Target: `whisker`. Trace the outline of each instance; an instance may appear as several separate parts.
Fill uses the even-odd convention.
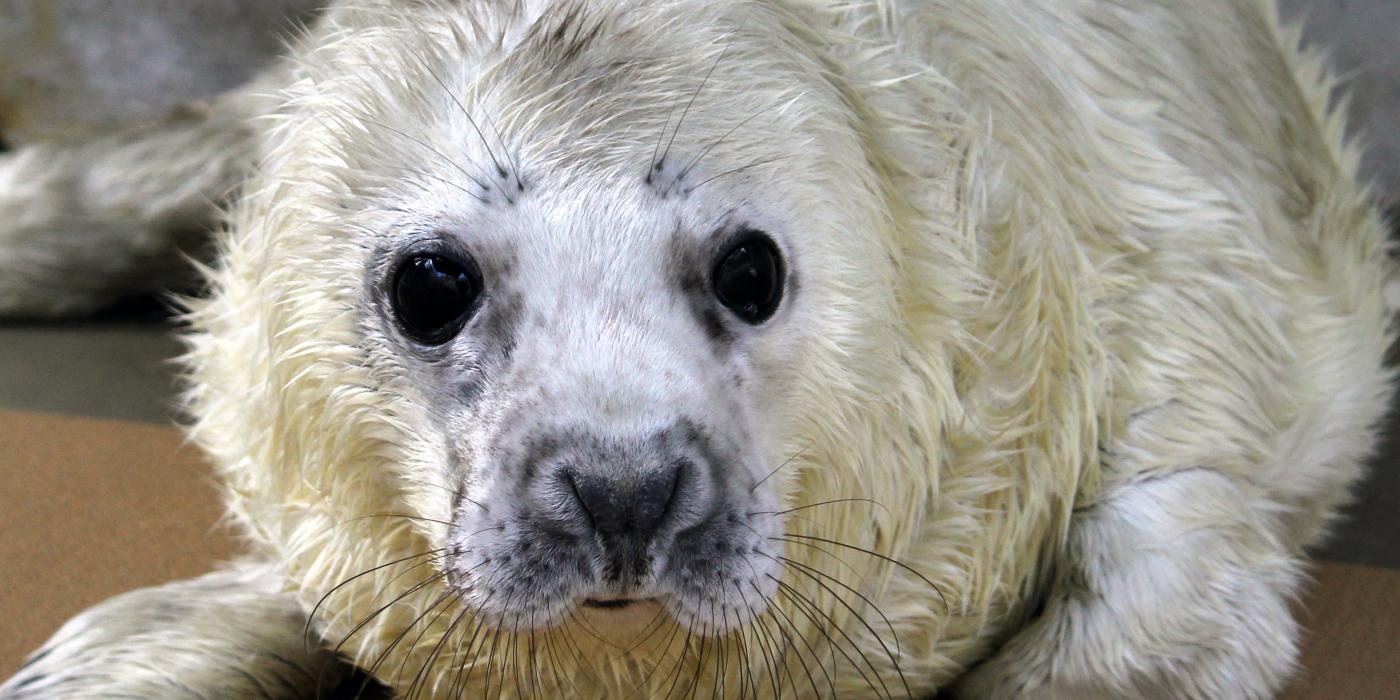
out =
[[[454,591],[449,590],[440,596],[431,604],[416,616],[414,620],[402,630],[376,658],[374,662],[367,670],[366,685],[371,677],[374,677],[380,666],[387,659],[389,654],[405,639],[410,631],[439,605],[453,595]],[[396,679],[395,685],[399,684]]]
[[[506,654],[512,674],[516,698],[524,698],[520,681],[519,662],[519,640],[518,636],[519,622],[519,617],[518,613],[512,616],[512,623],[508,638],[509,644],[506,650]]]
[[[346,642],[371,621],[394,604],[435,581],[445,577],[446,573],[438,572],[427,578],[405,591],[389,602],[377,609],[359,623],[346,635],[340,641],[333,649],[333,653],[339,653]]]
[[[548,627],[545,632],[544,644],[546,653],[549,655],[550,661],[551,674],[554,678],[556,691],[561,694],[564,688],[565,681],[572,692],[571,697],[583,697],[584,695],[575,684],[571,675],[567,673],[563,674],[563,682],[561,682],[559,670],[562,665],[561,654],[555,641],[555,634],[558,627],[567,624],[567,620],[562,620],[558,623],[554,623],[553,612],[547,621]]]
[[[736,582],[735,585],[736,589],[739,593],[741,601],[749,611],[752,619],[756,622],[760,620],[759,616],[755,614],[753,608],[749,605],[746,595]],[[773,658],[776,663],[780,656],[783,658],[782,664],[785,669],[789,667],[785,659],[786,655],[786,649],[775,649]],[[747,555],[742,555],[742,559],[751,572],[757,578],[758,572]],[[782,692],[775,686],[775,696],[780,697]],[[761,601],[765,598],[759,592],[759,600]],[[773,665],[773,672],[776,673],[776,665]],[[765,643],[765,659],[767,656]],[[756,586],[754,592],[758,592]],[[752,581],[749,586],[753,587]],[[754,688],[757,694],[758,689]],[[778,678],[775,674],[774,679]]]
[[[470,617],[474,616],[474,612],[470,604],[463,604],[467,591],[463,590],[457,594],[451,604],[460,606],[460,610],[454,619],[444,631],[439,640],[430,653],[427,660],[413,680],[409,688],[411,698],[415,686],[418,686],[420,692],[424,690],[428,682],[430,668],[441,652],[445,647],[446,642],[450,639],[453,633],[462,622]],[[454,649],[453,658],[456,659],[457,650]]]
[[[496,594],[490,593],[476,608],[477,619],[470,638],[465,645],[470,652],[475,645],[476,649],[472,654],[470,663],[460,665],[452,683],[452,688],[457,688],[456,697],[460,697],[466,690],[469,679],[468,669],[475,671],[476,663],[486,638],[480,636],[487,626],[487,619],[479,614]],[[475,643],[479,637],[483,640],[480,646]]]
[[[395,517],[436,523],[451,526],[455,524],[453,522],[429,518],[429,517],[398,513],[379,513],[361,516],[340,522],[336,525],[342,525],[363,520],[375,518],[390,518]]]
[[[864,502],[878,507],[888,512],[882,504],[871,499],[863,498],[844,498],[825,501],[779,511],[760,511],[750,512],[747,514],[751,516],[762,515],[784,515],[804,510],[821,506],[851,502]]]
[[[679,632],[681,625],[672,620],[671,630],[662,643],[661,647],[663,658],[652,664],[650,669],[644,677],[637,682],[628,697],[632,698],[646,689],[648,683],[661,666],[665,656],[669,654],[672,643]],[[665,615],[664,608],[657,616]],[[660,681],[664,683],[669,674]],[[662,625],[658,629],[664,628],[665,617]]]
[[[305,647],[309,652],[309,631],[313,623],[315,616],[321,607],[330,596],[341,588],[364,576],[379,570],[414,559],[444,552],[450,549],[445,547],[405,557],[367,569],[346,579],[329,590],[320,598],[309,615],[303,634]]]
[[[834,651],[839,653],[849,662],[870,688],[878,694],[883,689],[886,698],[893,697],[877,670],[864,652],[843,628],[813,601],[795,588],[769,575],[794,603],[799,612],[803,613],[824,636]],[[879,682],[878,688],[866,673],[863,667],[851,657],[841,645],[826,632],[826,626],[830,625],[851,647],[864,661]],[[805,610],[809,609],[826,620],[827,625],[822,624]]]
[[[899,659],[902,654],[902,650],[898,636],[887,616],[869,598],[837,579],[817,570],[785,557],[779,557],[782,561],[795,567],[798,572],[806,576],[825,590],[859,621],[881,647],[894,666],[905,688],[906,696],[912,697],[912,692],[902,671]],[[888,627],[895,642],[897,652],[891,652],[884,640],[862,616],[834,590],[819,579],[817,575],[823,576],[854,594],[879,615]]]
[[[815,679],[800,650],[793,644],[792,637],[783,626],[782,622],[774,615],[782,613],[774,604],[765,613],[765,617],[771,619],[783,639],[783,659],[787,658],[789,653],[795,653],[798,661],[801,665],[813,691],[813,697],[821,697],[820,691],[816,686]],[[785,661],[785,669],[792,684],[794,695],[798,693],[797,686],[798,684],[792,672],[791,665]],[[763,619],[759,618],[759,623],[777,646],[777,641],[763,623]],[[757,594],[758,589],[751,584]],[[806,644],[806,640],[802,637],[802,641]],[[790,621],[788,626],[792,626]]]
[[[418,169],[401,166],[396,166],[380,162],[376,162],[374,167],[401,171],[441,182],[483,203],[489,203],[489,200],[476,193],[469,190],[455,182]],[[420,481],[420,483],[428,483],[406,477],[399,477],[411,481]],[[433,484],[429,484],[447,490],[452,490]]]
[[[570,622],[577,622],[577,618],[571,618],[558,628],[564,649],[568,652],[574,661],[575,667],[585,680],[592,684],[596,688],[603,688],[605,685],[601,678],[594,674],[592,666],[588,661],[587,656],[572,633]]]
[[[836,698],[836,692],[833,681],[825,665],[821,663],[821,657],[806,637],[800,633],[795,622],[774,603],[769,609],[782,617],[812,655],[814,660],[823,674],[831,693],[831,697]],[[814,695],[821,696],[816,688],[810,672],[799,653],[798,657],[807,671],[809,677],[809,681],[813,681]],[[762,595],[756,585],[750,583],[757,594]]]
[[[499,618],[494,625],[494,631],[491,636],[491,648],[486,657],[486,669],[485,684],[482,697],[487,695],[491,687],[491,679],[498,660],[497,651],[503,629],[503,622]],[[514,598],[514,593],[505,602],[504,609],[507,613]],[[504,688],[504,672],[502,668],[501,675],[502,687],[496,689],[498,697]]]
[[[775,474],[782,469],[787,466],[795,460],[814,445],[814,441],[809,443],[791,456],[749,488],[751,493]]]
[[[646,634],[623,651],[626,653],[632,653],[664,627],[667,619],[667,612],[663,606],[659,606],[660,608],[649,623],[643,630]]]
[[[674,675],[674,677],[666,693],[663,697],[663,700],[668,700],[673,692],[681,676],[681,670],[684,663],[689,654],[689,647],[694,631],[692,625],[685,625],[686,631],[686,636],[682,643],[681,650],[681,654],[678,658],[672,669],[662,681],[663,684]]]
[[[464,604],[465,592],[457,598],[457,604],[462,605],[462,610],[443,636],[443,640],[449,638],[460,623],[470,618],[474,623],[476,619],[475,612],[470,604]],[[465,631],[459,635],[450,657],[458,666],[457,672],[453,674],[453,681],[448,684],[449,693],[455,685],[455,678],[462,670],[464,666],[460,664],[462,644],[466,639]],[[425,688],[427,683],[426,678],[424,682]]]
[[[755,118],[772,110],[776,106],[768,106],[742,120],[706,147],[685,166],[678,173],[662,193],[663,198],[679,182],[707,155],[716,147],[740,128]]]
[[[477,123],[463,104],[440,76],[431,67],[428,62],[420,57],[419,63],[434,79],[443,89],[467,119],[480,139],[495,167],[498,175],[505,177],[508,173],[501,164]]]
[[[755,643],[759,648],[764,660],[765,667],[769,674],[769,680],[773,685],[775,698],[781,698],[781,692],[778,686],[780,675],[777,669],[776,655],[770,655],[770,650],[767,642],[759,638],[759,634],[755,631]],[[755,626],[759,620],[738,582],[732,583],[744,606],[749,612],[751,622],[747,629],[754,630],[761,629]],[[754,679],[751,669],[751,664],[745,663],[748,672],[748,680],[754,691],[755,699],[759,696],[761,684]],[[746,660],[750,658],[752,650],[740,635],[743,654]],[[743,630],[742,626],[737,629]]]
[[[786,158],[782,156],[775,157],[757,161],[725,171],[710,177],[698,183],[689,189],[692,192],[717,179],[753,168],[773,163]]]
[[[804,546],[817,551],[836,560],[836,562],[848,571],[850,571],[863,586],[869,586],[868,581],[864,573],[848,563],[845,559],[836,554],[811,543],[798,541],[782,540],[787,543]],[[766,537],[746,523],[741,522],[740,524],[758,537]],[[799,519],[808,520],[806,519],[799,516]]]
[[[504,139],[502,133],[497,127],[489,112],[483,110],[483,118],[501,146],[503,154],[507,160],[509,164],[517,186],[517,190],[523,192],[524,188],[520,166],[508,143]]]
[[[730,49],[739,32],[747,22],[747,13],[739,25],[731,34],[721,52],[704,77],[682,112],[665,150],[661,155],[660,159],[654,162],[658,164],[664,162],[684,121],[696,99],[700,95],[710,78]]]
[[[931,588],[938,594],[946,609],[947,602],[940,588],[924,575],[906,564],[900,561],[874,551],[853,545],[810,535],[802,535],[794,533],[788,533],[788,537],[794,537],[813,540],[861,552],[892,564],[916,576]]]
[[[697,660],[695,666],[695,670],[687,684],[687,690],[686,697],[693,698],[698,687],[704,666],[705,656],[708,647],[709,639],[707,634],[702,633],[699,638],[699,647]],[[708,631],[711,626],[705,626],[704,631]]]
[[[658,136],[645,180],[646,184],[651,184],[655,172],[660,170],[662,166],[661,162],[658,158],[662,141],[665,140],[666,133],[670,124],[670,119],[680,101],[680,97],[678,95],[672,102],[662,129]]]
[[[469,172],[459,164],[444,153],[421,139],[394,127],[377,121],[361,118],[362,122],[387,130],[413,142],[437,156],[470,179],[476,184],[484,189],[488,189],[493,185],[509,203],[514,199],[500,186],[496,179],[486,176],[485,178],[490,184]]]

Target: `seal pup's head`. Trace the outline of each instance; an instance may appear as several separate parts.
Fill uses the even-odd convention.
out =
[[[930,475],[903,473],[919,430],[895,419],[908,397],[881,393],[905,370],[896,290],[898,267],[882,182],[860,114],[819,30],[781,4],[577,3],[446,4],[341,10],[314,38],[271,134],[261,172],[236,215],[226,263],[195,340],[197,431],[226,470],[233,507],[261,549],[283,562],[325,638],[400,688],[490,683],[491,670],[536,654],[572,685],[589,672],[576,652],[535,646],[574,626],[608,640],[607,620],[647,611],[641,631],[591,674],[605,691],[648,688],[699,669],[731,655],[746,669],[727,684],[788,683],[799,661],[825,669],[839,655],[877,678],[896,666],[893,642],[858,612],[894,573],[872,558],[853,568],[830,550],[838,546],[884,548],[914,526],[851,502],[876,496],[884,505],[923,501]],[[876,465],[853,458],[887,446],[901,453]]]

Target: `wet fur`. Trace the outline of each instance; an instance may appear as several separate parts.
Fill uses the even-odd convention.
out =
[[[191,303],[192,433],[215,461],[265,587],[295,601],[322,640],[402,693],[516,696],[519,679],[606,696],[633,690],[705,697],[718,677],[728,692],[900,696],[949,687],[964,697],[1269,697],[1294,671],[1298,628],[1287,607],[1302,577],[1303,548],[1317,541],[1360,471],[1390,393],[1384,238],[1326,98],[1331,84],[1262,0],[957,2],[568,4],[337,6],[265,81],[275,97],[229,96],[229,109],[258,158],[233,209],[210,299]],[[669,358],[653,329],[633,347],[656,366],[729,368],[750,385],[736,409],[754,416],[752,446],[772,469],[735,478],[772,498],[745,516],[779,533],[763,624],[710,620],[709,629],[743,628],[724,645],[676,626],[631,652],[580,665],[569,647],[589,638],[577,624],[548,635],[506,610],[479,617],[449,589],[450,524],[467,517],[474,473],[444,458],[482,447],[444,425],[484,419],[491,385],[452,394],[487,397],[447,411],[373,304],[387,232],[462,225],[499,233],[501,246],[537,234],[510,229],[525,210],[557,225],[556,256],[634,241],[682,242],[665,260],[699,255],[706,243],[676,233],[722,231],[736,219],[772,231],[792,250],[796,295],[770,333],[744,335],[684,306],[633,320],[696,339],[694,361]],[[41,267],[82,221],[133,210],[119,199],[75,222],[51,201],[82,200],[72,174],[110,157],[122,176],[173,186],[195,168],[183,160],[119,159],[129,144],[168,144],[181,137],[166,128],[91,146],[93,158],[26,150],[0,157],[0,308],[30,316],[93,307],[112,291],[63,284],[64,274],[122,272],[122,255]],[[579,342],[568,306],[551,316],[529,294],[561,275],[503,291],[491,341],[468,364],[503,367],[540,338]],[[91,692],[169,654],[159,634],[95,678],[53,663],[76,637],[62,631],[0,695],[24,698],[35,674]],[[99,608],[83,614],[140,633],[183,622]],[[163,230],[164,209],[129,217],[109,246]],[[214,678],[280,679],[272,664],[229,669],[210,655]],[[246,638],[208,630],[211,647],[258,652]],[[190,160],[227,165],[239,149],[220,143]],[[619,309],[650,310],[658,296],[639,293]],[[268,633],[301,635],[301,627],[267,617]],[[525,367],[566,376],[571,365]]]

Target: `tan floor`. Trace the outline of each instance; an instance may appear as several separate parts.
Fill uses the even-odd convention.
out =
[[[208,471],[196,449],[183,444],[179,431],[162,425],[0,410],[0,482],[8,486],[0,492],[0,552],[0,618],[0,678],[4,678],[63,621],[85,607],[121,591],[200,574],[235,551],[229,536],[215,525],[221,512]],[[1305,595],[1301,616],[1308,626],[1302,676],[1285,697],[1289,700],[1359,700],[1400,697],[1400,571],[1337,563],[1323,563],[1315,570],[1316,582]]]
[[[90,605],[123,591],[201,574],[233,552],[232,541],[215,526],[222,512],[209,472],[195,448],[182,445],[182,437],[176,429],[159,425],[40,414],[0,411],[0,516],[0,668],[0,679],[11,676],[25,655],[44,641],[63,621]]]

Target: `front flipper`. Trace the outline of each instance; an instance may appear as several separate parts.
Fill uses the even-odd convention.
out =
[[[952,694],[960,698],[1265,698],[1274,696],[1293,670],[1299,629],[1287,605],[1298,583],[1300,562],[1291,545],[1276,534],[1283,531],[1262,491],[1211,470],[1192,469],[1121,485],[1106,499],[1074,516],[1068,546],[1042,612],[992,656],[960,679]]]
[[[279,591],[275,574],[266,565],[244,565],[193,579],[125,593],[98,604],[69,621],[29,659],[19,673],[0,686],[0,700],[52,698],[253,698],[286,699],[356,697],[364,677],[313,639],[302,642],[306,619],[293,597]]]

